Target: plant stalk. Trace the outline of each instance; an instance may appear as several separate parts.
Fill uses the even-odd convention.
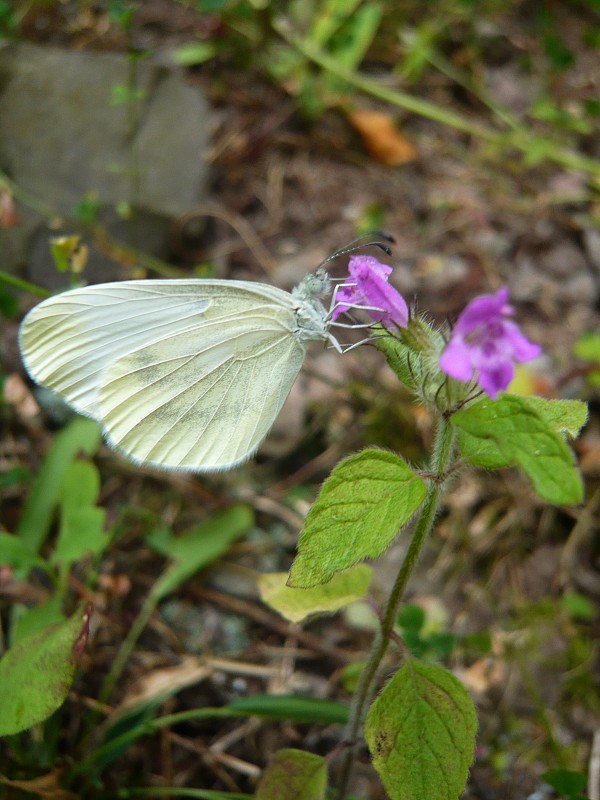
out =
[[[345,739],[348,745],[342,765],[338,789],[337,800],[345,800],[365,715],[376,688],[376,679],[383,659],[390,643],[390,639],[407,584],[418,560],[424,544],[432,529],[444,491],[444,478],[451,466],[455,450],[455,431],[444,417],[440,417],[437,430],[432,463],[433,480],[423,506],[409,546],[387,602],[379,631],[375,637],[367,664],[362,672],[357,690],[354,696]]]

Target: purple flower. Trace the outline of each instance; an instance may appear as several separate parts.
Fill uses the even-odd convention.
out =
[[[494,294],[483,295],[472,300],[460,315],[439,361],[442,371],[456,379],[467,383],[475,377],[478,384],[494,400],[500,391],[506,390],[514,375],[514,363],[529,361],[541,354],[541,347],[525,338],[519,328],[509,317],[514,313],[513,307],[508,304],[508,289],[504,286]]]
[[[392,268],[379,262],[373,256],[351,256],[349,260],[349,277],[345,283],[341,285],[336,295],[336,305],[332,315],[334,321],[339,315],[353,308],[365,310],[374,320],[383,324],[391,324],[403,328],[407,326],[409,317],[409,311],[406,303],[402,296],[388,282],[388,278],[392,271]]]

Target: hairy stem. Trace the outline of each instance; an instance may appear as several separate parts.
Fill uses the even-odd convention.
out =
[[[390,643],[390,639],[407,584],[420,555],[424,543],[432,529],[443,492],[443,479],[452,463],[454,455],[455,434],[445,418],[440,417],[432,461],[432,472],[435,477],[432,481],[411,541],[386,605],[380,628],[374,640],[367,664],[363,670],[357,690],[354,696],[346,736],[348,747],[344,757],[338,787],[337,800],[345,800],[358,744],[360,739],[365,714],[376,688],[376,680],[382,660]]]

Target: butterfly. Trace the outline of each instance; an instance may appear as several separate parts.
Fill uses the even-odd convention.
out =
[[[19,344],[26,369],[35,381],[57,392],[77,411],[98,421],[109,444],[137,463],[194,472],[215,472],[230,469],[251,458],[272,426],[304,362],[309,341],[329,342],[339,350],[340,346],[330,331],[332,315],[322,302],[331,287],[328,273],[320,267],[290,292],[266,284],[234,280],[187,279],[175,280],[132,280],[94,285],[67,291],[43,301],[28,313],[20,327]]]

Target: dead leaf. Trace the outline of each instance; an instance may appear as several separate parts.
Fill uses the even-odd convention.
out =
[[[55,770],[47,774],[31,780],[11,780],[0,775],[0,783],[49,800],[78,800],[79,795],[62,788],[59,784],[60,770]]]
[[[124,701],[114,712],[111,718],[111,722],[124,712],[163,696],[167,698],[182,689],[204,680],[212,674],[213,670],[206,662],[194,657],[184,657],[180,665],[157,670],[145,675],[141,680],[137,682],[133,689],[127,696]]]
[[[348,118],[350,122],[359,133],[366,149],[376,160],[386,165],[395,166],[407,163],[416,159],[418,155],[416,148],[404,136],[398,129],[388,114],[382,112],[362,110],[348,113]]]

